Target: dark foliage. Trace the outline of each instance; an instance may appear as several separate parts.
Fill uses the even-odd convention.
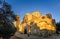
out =
[[[3,37],[8,37],[12,35],[14,35],[15,31],[16,33],[16,28],[15,28],[13,23],[12,23],[15,19],[16,21],[16,18],[12,10],[11,9],[11,5],[7,4],[9,3],[3,2],[2,8],[0,8],[0,36]]]
[[[59,34],[60,28],[60,22],[56,23],[56,33]]]
[[[57,30],[59,30],[60,32],[60,22],[56,23]]]

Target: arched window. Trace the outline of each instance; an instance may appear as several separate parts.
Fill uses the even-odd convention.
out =
[[[43,19],[46,17],[42,16],[42,20]]]

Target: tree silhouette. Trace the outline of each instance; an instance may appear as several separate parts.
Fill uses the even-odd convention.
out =
[[[57,30],[59,30],[60,32],[60,22],[56,23]]]
[[[7,4],[9,3],[3,2],[3,4],[1,8],[0,9],[0,37],[3,37],[3,39],[9,39],[9,38],[12,34],[13,36],[16,31],[16,28],[15,28],[13,23],[12,22],[16,20],[16,17],[13,12],[11,8],[11,5]]]
[[[60,22],[57,22],[56,25],[56,34],[59,35],[60,27]]]

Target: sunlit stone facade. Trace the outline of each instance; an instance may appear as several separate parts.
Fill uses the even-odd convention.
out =
[[[32,30],[31,22],[35,23],[37,25],[35,26],[39,28],[39,30],[47,29],[46,30],[56,31],[56,24],[55,20],[52,19],[52,15],[51,14],[47,14],[43,16],[42,15],[40,12],[32,12],[31,14],[27,13],[24,17],[22,23],[19,25],[21,25],[19,29],[21,31],[19,32],[24,32],[25,29],[27,29],[27,32],[31,32]],[[18,23],[18,22],[17,21],[17,23]],[[27,26],[28,26],[28,27],[27,28]],[[37,28],[37,30],[38,30],[38,29]]]

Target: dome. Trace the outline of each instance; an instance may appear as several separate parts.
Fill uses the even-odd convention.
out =
[[[41,17],[41,13],[39,12],[34,12],[31,14],[37,17]]]

